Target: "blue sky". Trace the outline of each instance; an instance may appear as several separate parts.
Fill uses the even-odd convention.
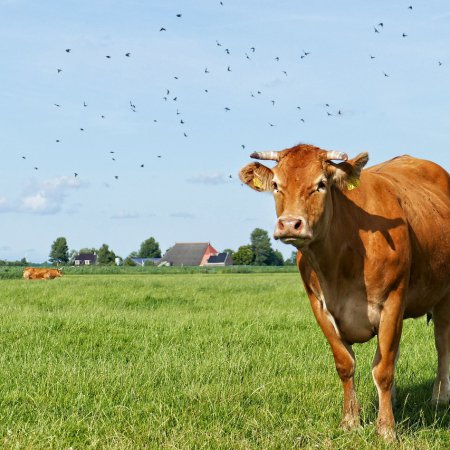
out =
[[[143,240],[154,235],[163,251],[176,242],[210,241],[218,250],[248,243],[251,231],[257,226],[272,232],[275,219],[273,200],[269,194],[258,194],[241,185],[236,175],[252,151],[278,150],[303,142],[351,154],[368,150],[371,165],[404,153],[436,161],[450,170],[450,5],[444,1],[268,1],[264,0],[182,1],[57,1],[0,0],[1,107],[0,259],[46,260],[53,240],[65,235],[71,250],[107,244],[122,257],[137,249]],[[274,246],[288,256],[292,248],[274,242]]]

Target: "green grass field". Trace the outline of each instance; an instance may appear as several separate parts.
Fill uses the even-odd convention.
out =
[[[135,449],[140,448],[270,449],[291,448],[357,449],[371,448],[450,449],[450,409],[435,409],[428,405],[436,362],[432,325],[427,327],[425,319],[406,321],[397,373],[398,404],[396,415],[400,440],[398,444],[387,445],[375,435],[376,395],[370,371],[376,341],[356,346],[358,395],[362,405],[363,428],[356,432],[343,432],[339,427],[342,405],[341,387],[327,343],[314,319],[297,274],[292,273],[208,274],[70,275],[51,281],[0,280],[1,325],[0,330],[0,448],[78,449],[97,448]]]

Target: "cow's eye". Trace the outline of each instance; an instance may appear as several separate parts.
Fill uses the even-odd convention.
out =
[[[326,189],[326,185],[325,180],[324,182],[323,180],[319,182],[317,186],[317,191],[322,191]]]
[[[276,182],[273,181],[272,183],[272,187],[274,191],[277,191],[278,190],[278,186]]]

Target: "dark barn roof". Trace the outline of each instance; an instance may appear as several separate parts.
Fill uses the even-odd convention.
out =
[[[168,262],[172,265],[181,266],[199,266],[204,256],[207,249],[208,249],[209,243],[176,243],[162,258],[161,262]]]
[[[84,253],[77,255],[75,258],[75,260],[85,261],[88,260],[95,263],[97,255],[95,254],[89,254]]]
[[[220,254],[210,256],[208,260],[208,264],[224,264],[226,260],[228,253],[218,253]]]

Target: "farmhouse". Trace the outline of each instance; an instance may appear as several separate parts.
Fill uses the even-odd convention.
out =
[[[76,266],[83,265],[95,265],[96,263],[97,256],[95,253],[91,254],[85,253],[81,253],[75,257],[74,263]]]
[[[231,258],[227,258],[226,256],[218,256],[221,255],[229,255],[220,253],[208,242],[204,242],[202,243],[177,243],[170,249],[166,253],[161,260],[160,265],[187,266],[225,265],[225,261],[228,264],[232,264]],[[213,257],[212,264],[209,263]]]

